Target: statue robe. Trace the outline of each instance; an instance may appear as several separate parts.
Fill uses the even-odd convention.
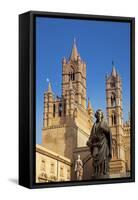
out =
[[[102,122],[95,122],[92,128],[89,140],[89,144],[88,146],[90,147],[91,153],[93,159],[94,175],[94,176],[107,175],[109,170],[109,162],[112,156],[112,145],[111,132],[106,122],[104,121],[100,121]]]

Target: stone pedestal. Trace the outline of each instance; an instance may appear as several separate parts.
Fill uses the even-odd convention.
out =
[[[112,176],[112,178],[125,176],[126,172],[126,162],[120,159],[113,159],[115,160],[111,160],[109,166],[109,172],[111,178]]]

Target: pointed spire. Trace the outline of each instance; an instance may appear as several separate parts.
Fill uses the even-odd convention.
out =
[[[74,41],[71,54],[70,59],[73,60],[77,61],[77,57],[79,56],[78,51],[76,45],[76,41],[74,37]]]
[[[116,77],[117,74],[116,73],[115,64],[114,66],[114,61],[112,61],[112,71],[111,75],[115,77]]]
[[[50,93],[52,93],[52,90],[50,82],[49,83],[47,92]]]

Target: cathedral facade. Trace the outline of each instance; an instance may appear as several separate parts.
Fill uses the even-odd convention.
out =
[[[90,151],[86,144],[90,134],[94,121],[94,112],[90,100],[86,101],[87,97],[86,91],[87,87],[86,80],[86,64],[80,56],[77,49],[76,43],[74,41],[71,53],[69,59],[63,58],[62,61],[62,92],[61,97],[55,97],[50,83],[49,83],[47,92],[44,92],[44,108],[43,117],[42,140],[42,145],[36,145],[36,152],[37,156],[36,163],[36,179],[39,183],[39,175],[42,175],[40,167],[42,163],[45,159],[45,169],[46,177],[50,176],[48,170],[50,159],[48,159],[48,155],[57,154],[54,158],[57,161],[59,157],[62,157],[62,163],[64,163],[64,170],[68,169],[68,176],[63,177],[62,181],[72,180],[76,180],[76,176],[74,170],[74,164],[79,154],[84,164],[84,168],[83,179],[86,180],[91,179],[92,173],[92,160],[88,159],[90,155]],[[112,144],[113,142],[112,153],[113,157],[110,163],[110,177],[116,177],[127,176],[130,172],[130,121],[123,123],[122,94],[122,84],[121,79],[115,68],[114,64],[112,64],[112,71],[110,76],[106,76],[106,104],[107,120],[112,133]],[[60,180],[55,176],[54,182]],[[45,153],[50,150],[50,154]]]

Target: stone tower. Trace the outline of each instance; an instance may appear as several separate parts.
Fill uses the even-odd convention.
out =
[[[74,91],[75,95],[74,97],[75,103],[76,103],[86,108],[86,65],[84,61],[81,58],[79,54],[77,49],[75,39],[74,41],[70,57],[68,61],[64,58],[63,57],[62,66],[62,96],[66,98],[68,94],[67,95],[67,91],[69,88],[70,82],[72,82],[72,87]]]
[[[53,104],[52,106],[53,99],[53,95],[51,87],[51,84],[49,83],[47,92],[44,93],[44,107],[43,122],[43,126],[46,127],[51,125],[52,121],[52,120],[53,114],[52,116],[53,108]]]
[[[89,99],[87,107],[86,106],[86,64],[81,58],[79,54],[77,49],[76,42],[74,41],[70,56],[69,58],[62,58],[62,92],[61,97],[57,96],[56,99],[52,89],[50,82],[46,92],[44,92],[44,113],[43,117],[42,140],[42,145],[50,150],[55,152],[72,160],[73,161],[74,152],[76,148],[82,147],[86,147],[86,143],[89,137],[91,128],[93,123],[93,110]]]
[[[122,174],[126,172],[125,152],[124,143],[124,138],[123,121],[123,117],[122,112],[123,114],[122,107],[122,84],[121,79],[115,68],[114,63],[112,63],[112,71],[110,76],[106,76],[106,101],[107,105],[106,109],[107,113],[107,118],[110,129],[111,127],[112,135],[112,156],[111,169],[111,173],[116,174]]]

